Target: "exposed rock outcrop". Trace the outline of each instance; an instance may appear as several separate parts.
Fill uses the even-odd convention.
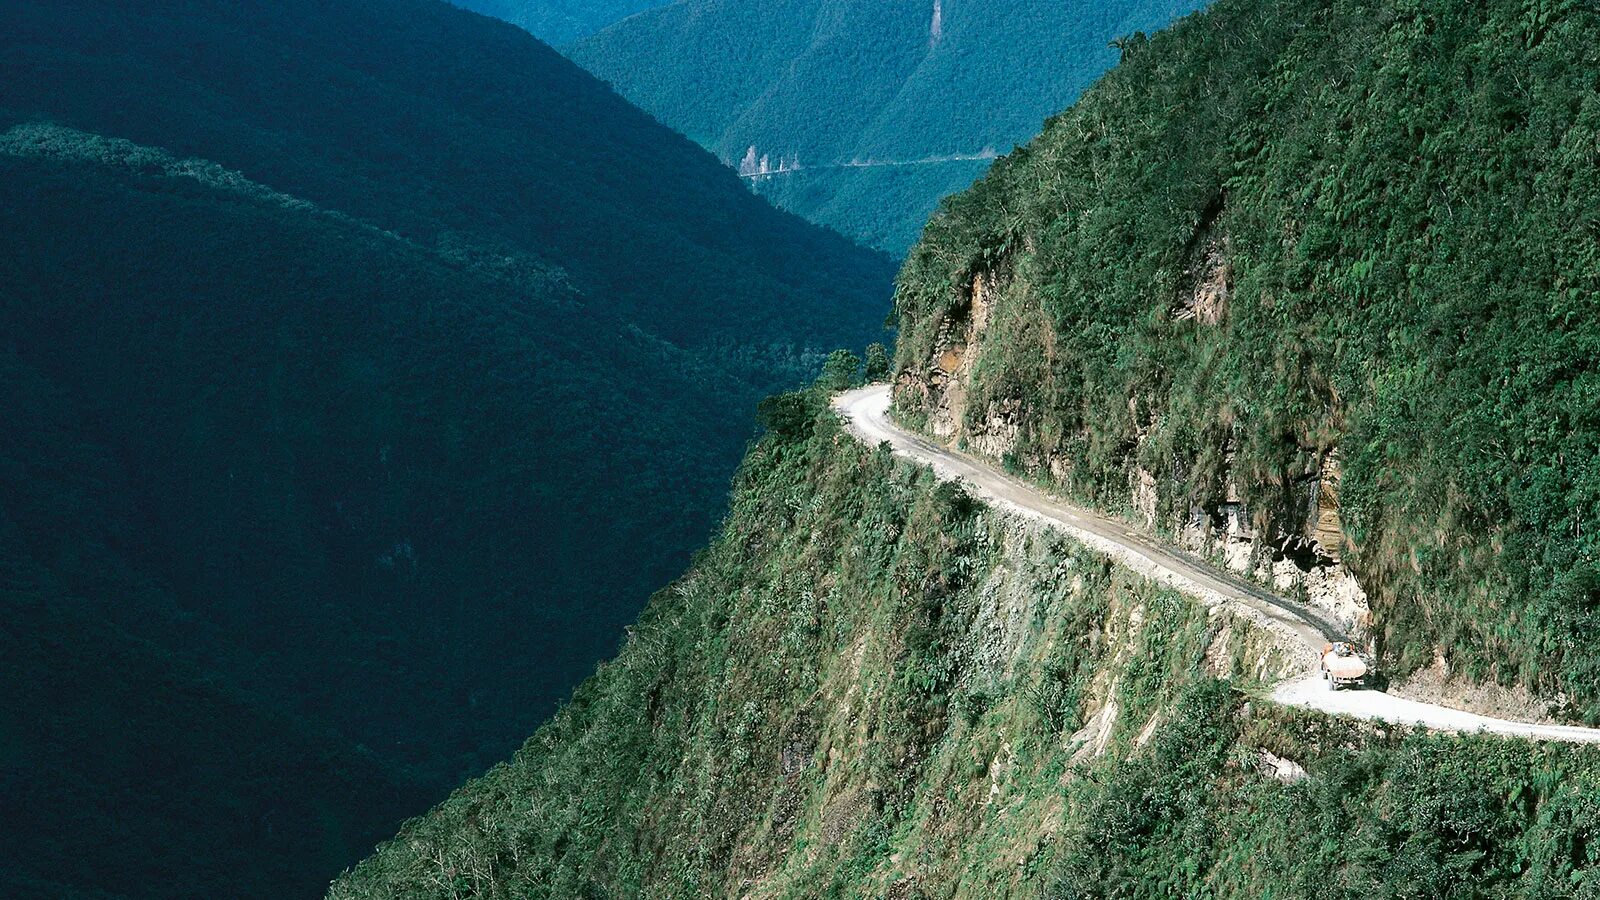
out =
[[[1290,448],[1294,463],[1284,475],[1280,506],[1269,516],[1250,506],[1229,446],[1215,448],[1222,461],[1215,496],[1197,502],[1179,495],[1181,476],[1166,482],[1139,464],[1157,414],[1154,397],[1128,397],[1127,495],[1120,506],[1140,526],[1169,532],[1186,549],[1218,560],[1229,568],[1282,591],[1303,596],[1353,637],[1365,640],[1371,617],[1367,596],[1341,558],[1347,540],[1339,515],[1340,458],[1337,449]],[[1061,484],[1070,484],[1074,460],[1065,450],[1047,454],[1024,448],[1023,430],[1030,417],[1020,398],[987,397],[974,407],[974,378],[986,351],[985,340],[999,304],[1018,305],[1001,270],[975,274],[960,303],[939,322],[932,352],[921,367],[900,372],[895,391],[903,405],[927,412],[926,431],[946,444],[1047,477]],[[1207,222],[1201,225],[1172,317],[1207,327],[1220,326],[1227,314],[1231,272],[1227,238]],[[1173,473],[1191,472],[1194,460],[1173,460]]]

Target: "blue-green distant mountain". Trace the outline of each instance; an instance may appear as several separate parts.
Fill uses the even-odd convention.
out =
[[[0,727],[0,871],[48,897],[58,888],[133,897],[309,895],[405,814],[508,753],[611,650],[652,589],[680,570],[718,517],[759,396],[813,374],[825,350],[881,336],[891,262],[765,203],[714,159],[521,30],[432,0],[63,2],[0,5],[0,543],[0,601],[9,674]]]
[[[627,16],[663,5],[671,0],[451,0],[458,6],[502,19],[522,27],[541,39],[558,46],[587,36]]]
[[[616,85],[624,95],[745,172],[778,172],[752,179],[759,190],[785,207],[876,247],[903,254],[943,196],[964,188],[986,169],[989,159],[1035,136],[1045,118],[1063,108],[1118,58],[1109,42],[1140,30],[1154,30],[1203,5],[1199,0],[1119,0],[1088,4],[1038,0],[928,0],[858,3],[845,0],[687,0],[627,19],[573,46],[575,60]]]

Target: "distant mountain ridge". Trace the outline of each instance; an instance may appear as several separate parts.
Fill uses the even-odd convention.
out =
[[[627,16],[666,4],[672,0],[452,0],[457,6],[501,19],[523,28],[542,40],[560,46],[587,36]]]
[[[610,306],[669,338],[703,345],[732,339],[768,347],[776,326],[787,340],[830,348],[844,328],[881,319],[879,292],[893,270],[888,260],[864,262],[844,281],[819,277],[802,261],[819,256],[869,260],[827,234],[776,214],[709,166],[701,151],[650,120],[551,49],[513,28],[459,13],[433,0],[355,0],[315,31],[291,17],[312,12],[291,1],[247,21],[254,40],[214,28],[240,13],[161,0],[132,12],[95,0],[65,0],[46,11],[27,7],[8,13],[9,42],[24,50],[4,65],[8,83],[0,108],[42,113],[65,124],[213,160],[268,185],[409,236],[434,240],[455,235],[553,259],[584,289],[604,294]],[[857,297],[844,322],[807,315],[802,306],[777,297],[801,284],[825,298]],[[289,51],[324,80],[314,92],[299,91],[302,71],[282,65],[281,53]],[[346,40],[362,27],[393,35],[390,46]],[[772,237],[758,242],[730,222],[748,216]],[[747,274],[759,280],[754,291],[726,289]],[[645,212],[674,220],[671,229],[655,226]],[[714,279],[685,277],[701,269],[721,273]]]
[[[984,159],[958,159],[912,171],[831,168],[853,161],[978,157],[1004,152],[1034,136],[1044,118],[1063,108],[1118,58],[1109,42],[1139,30],[1154,30],[1203,5],[1197,0],[1125,0],[1084,6],[1028,0],[934,0],[862,4],[839,0],[688,0],[632,17],[572,46],[572,58],[616,85],[625,96],[737,167],[744,161],[795,170],[755,181],[757,188],[784,206],[889,252],[904,253],[941,197],[967,186],[988,165]]]

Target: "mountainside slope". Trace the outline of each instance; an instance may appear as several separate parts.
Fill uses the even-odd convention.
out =
[[[768,413],[776,432],[747,456],[724,531],[686,577],[656,596],[626,645],[512,761],[469,784],[332,887],[333,900],[661,896],[969,898],[1207,896],[1236,897],[1567,896],[1600,886],[1588,838],[1599,824],[1600,749],[1413,734],[1295,712],[1250,697],[1287,665],[1263,632],[1153,584],[1057,534],[985,509],[953,485],[849,440],[815,397],[781,402]]]
[[[550,44],[560,46],[590,35],[615,22],[642,11],[664,5],[671,0],[452,0],[456,5],[515,24]]]
[[[397,815],[505,756],[609,652],[652,588],[679,573],[718,515],[758,397],[815,369],[825,349],[881,334],[890,262],[763,203],[713,159],[520,30],[433,2],[377,0],[349,3],[99,2],[0,5],[0,366],[6,374],[4,422],[26,424],[0,445],[0,511],[18,542],[0,547],[0,572],[24,560],[54,584],[46,615],[16,621],[82,623],[85,646],[148,642],[150,653],[108,651],[47,666],[33,677],[126,679],[130,736],[160,732],[169,705],[175,734],[192,734],[184,685],[209,683],[250,709],[217,726],[261,735],[272,722],[296,722],[332,755],[363,744],[384,787],[352,790],[325,830],[269,817],[261,828],[299,827],[295,841],[266,840],[286,854],[236,874],[229,896],[284,896],[330,875]],[[257,833],[233,818],[256,814],[213,783],[228,759],[185,758],[182,771],[97,767],[94,720],[65,714],[34,729],[82,758],[25,752],[10,776],[49,790],[75,779],[96,805],[144,791],[194,805],[194,822],[157,814],[125,839],[71,844],[82,878],[53,875],[60,883],[140,897],[202,891],[209,868],[184,883],[117,877],[108,857],[171,859],[180,849]],[[263,771],[258,793],[293,799],[328,781],[282,766]],[[127,656],[173,661],[183,678],[156,664],[119,668]],[[193,742],[232,755],[231,742]]]
[[[992,156],[1034,136],[1043,118],[1060,110],[1117,59],[1108,42],[1137,30],[1158,28],[1201,5],[1193,0],[1134,0],[1088,5],[1012,0],[999,4],[962,0],[860,4],[836,0],[771,0],[756,4],[718,0],[686,0],[619,23],[571,47],[573,57],[648,111],[710,149],[726,162],[753,171],[798,165],[800,170],[755,178],[756,188],[794,211],[898,254],[906,250],[940,198],[970,184],[987,161],[952,157]],[[916,162],[911,166],[836,167],[849,162]]]
[[[1123,65],[935,219],[900,276],[897,404],[901,420],[1086,502],[1132,517],[1371,633],[1395,675],[1427,663],[1448,685],[1501,678],[1502,698],[1567,692],[1558,715],[1594,715],[1593,487],[1597,265],[1597,13],[1585,3],[1225,0],[1169,33],[1127,46]],[[747,455],[722,532],[685,577],[655,597],[625,646],[510,763],[469,784],[334,885],[330,898],[647,896],[774,897],[1572,897],[1600,891],[1600,748],[1422,733],[1280,707],[1263,688],[1293,666],[1263,630],[1164,590],[1057,534],[989,510],[956,487],[849,438],[817,392],[776,398],[762,408],[769,435]]]
[[[746,434],[742,413],[686,404],[698,392],[737,389],[737,381],[599,311],[585,309],[557,277],[526,266],[504,268],[436,252],[243,180],[219,167],[65,129],[30,126],[0,136],[0,175],[10,187],[0,226],[6,420],[31,426],[0,452],[0,505],[11,522],[5,565],[31,561],[23,583],[53,586],[40,614],[162,648],[196,670],[375,748],[377,758],[418,768],[433,792],[504,754],[514,733],[533,729],[565,685],[612,651],[638,582],[669,577],[676,563],[640,554],[636,570],[610,565],[616,547],[688,547],[716,513],[715,495],[684,492],[726,477],[720,461]],[[52,626],[43,632],[89,656],[28,658],[32,684],[101,678],[140,700],[121,715],[126,741],[155,730],[178,687]],[[135,770],[123,783],[96,782],[91,758],[145,752],[67,725],[55,740],[80,745],[85,795],[196,792],[186,802],[222,819],[190,839],[226,841],[255,826],[207,808],[205,772],[229,762],[194,749],[165,784]],[[369,840],[403,812],[374,792],[339,809]],[[364,848],[356,838],[335,856],[281,861],[305,886],[326,878]],[[234,870],[232,896],[280,896],[284,883]],[[17,775],[46,793],[72,767],[30,772],[27,753]],[[55,733],[27,716],[10,724],[23,735]],[[258,778],[300,782],[309,774],[275,769]],[[155,891],[205,891],[155,880]],[[16,635],[37,618],[23,605]],[[605,519],[587,512],[598,496],[606,502]],[[140,837],[171,845],[155,828]],[[86,698],[61,696],[64,710]]]
[[[1129,52],[1126,63],[934,220],[900,276],[897,405],[907,420],[1083,498],[1141,519],[1269,578],[1287,577],[1370,633],[1390,672],[1423,674],[1452,691],[1476,681],[1536,692],[1557,716],[1600,718],[1600,658],[1591,639],[1600,623],[1597,452],[1599,448],[1600,179],[1594,161],[1600,99],[1594,80],[1600,19],[1590,4],[1323,2],[1272,4],[1231,0]]]
[[[830,349],[877,330],[889,262],[763,204],[692,144],[659,125],[548,47],[514,28],[428,0],[359,0],[334,6],[297,0],[280,4],[156,1],[132,8],[105,0],[67,0],[46,5],[13,5],[4,10],[3,109],[220,163],[261,183],[429,244],[450,241],[533,256],[566,271],[590,300],[671,341],[751,361],[751,374],[775,385],[815,366],[792,359],[808,347]]]

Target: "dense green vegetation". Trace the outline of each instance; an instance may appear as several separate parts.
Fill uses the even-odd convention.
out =
[[[0,511],[0,536],[8,548],[0,578],[0,675],[6,686],[0,700],[0,895],[12,900],[105,900],[141,897],[184,898],[313,896],[338,871],[434,798],[435,790],[346,740],[289,716],[109,623],[58,580],[55,567],[23,550],[37,544]],[[152,588],[111,573],[105,580],[137,599]],[[101,560],[113,556],[104,545],[85,545],[76,551]],[[12,462],[10,453],[0,453],[0,466]]]
[[[1236,673],[1279,664],[1253,630],[1158,587],[1057,536],[1004,521],[951,485],[844,437],[817,394],[786,394],[763,407],[771,432],[745,459],[723,531],[686,576],[656,596],[624,646],[511,761],[466,786],[334,886],[334,899],[460,897],[1260,897],[1587,896],[1600,872],[1595,846],[1600,750],[1389,732],[1251,702],[1254,683]],[[1262,774],[1263,750],[1298,761],[1310,774],[1293,784]]]
[[[42,685],[1,728],[6,796],[43,804],[5,817],[0,871],[120,896],[290,896],[326,881],[396,821],[511,751],[616,644],[652,589],[679,573],[718,517],[759,397],[816,372],[827,348],[881,336],[890,261],[766,205],[698,146],[660,126],[523,31],[436,2],[373,0],[339,3],[68,2],[0,5],[0,271],[0,521],[0,574],[8,639],[82,648],[78,656],[31,652],[11,659]]]
[[[356,0],[332,6],[305,0],[284,3],[154,2],[134,8],[108,0],[67,0],[4,8],[3,106],[17,113],[213,161],[256,181],[430,245],[462,245],[485,254],[524,255],[565,271],[588,301],[678,345],[705,351],[771,389],[815,372],[806,350],[858,343],[878,331],[893,263],[759,201],[700,149],[649,118],[542,43],[515,28],[429,0]]]
[[[376,791],[336,809],[355,824],[341,851],[243,864],[230,793],[205,781],[214,765],[236,774],[227,744],[189,739],[186,768],[157,781],[155,768],[110,780],[102,756],[151,759],[139,736],[171,731],[174,680],[95,648],[122,633],[137,659],[166,654],[376,749],[378,758],[417,769],[434,792],[504,756],[517,730],[531,731],[565,685],[611,651],[639,581],[671,577],[670,548],[692,546],[719,506],[705,485],[727,478],[719,460],[745,435],[744,413],[686,404],[698,392],[736,389],[733,381],[600,310],[586,309],[562,282],[533,267],[498,269],[433,251],[250,184],[211,166],[61,129],[24,128],[5,135],[0,175],[10,187],[0,219],[0,331],[30,338],[5,347],[4,420],[28,424],[0,449],[8,567],[29,560],[29,574],[7,589],[9,628],[79,650],[11,658],[61,706],[33,705],[16,721],[15,776],[45,795],[75,781],[96,805],[124,792],[184,803],[205,826],[169,821],[189,841],[218,842],[207,858],[235,860],[233,896],[272,896],[331,877],[402,811]],[[57,686],[68,677],[89,684],[94,673],[129,699],[110,713]],[[321,776],[323,763],[304,773],[271,768],[255,775],[264,791]],[[194,878],[140,878],[159,894],[200,891]],[[304,835],[303,810],[282,808],[273,826]],[[606,564],[618,547],[655,548],[626,567]],[[151,826],[124,848],[177,843]],[[41,758],[30,734],[80,755]],[[70,810],[44,804],[8,826]],[[222,717],[212,724],[233,734],[243,727]],[[604,496],[604,518],[588,510]]]
[[[1385,898],[1468,897],[1590,897],[1600,886],[1600,858],[1593,841],[1600,828],[1600,752],[1501,739],[1373,733],[1348,722],[1246,708],[1220,682],[1195,684],[1183,693],[1168,724],[1154,735],[1142,755],[1098,763],[1067,793],[1077,816],[1055,864],[1052,898],[1155,896]],[[1310,770],[1307,778],[1287,786],[1250,770],[1252,747],[1293,757]]]
[[[970,185],[983,163],[951,162],[892,169],[833,169],[821,167],[854,161],[902,161],[1006,150],[1034,135],[1043,119],[1065,107],[1117,58],[1108,42],[1137,30],[1158,28],[1201,5],[1197,0],[1120,0],[1087,5],[1028,0],[921,0],[917,2],[861,3],[844,0],[686,0],[628,19],[572,46],[574,59],[617,86],[624,95],[736,166],[752,147],[775,167],[785,159],[816,169],[762,180],[759,189],[787,208],[898,255],[907,249],[941,197]]]
[[[974,277],[998,283],[971,366],[964,421],[977,428],[992,415],[1009,416],[1021,430],[1011,463],[1109,507],[1126,503],[1130,471],[1141,465],[1163,486],[1167,522],[1179,522],[1234,483],[1262,529],[1297,528],[1298,484],[1332,456],[1342,460],[1341,515],[1351,544],[1345,556],[1370,596],[1381,650],[1401,673],[1442,653],[1458,672],[1570,695],[1577,715],[1600,720],[1600,529],[1600,178],[1595,149],[1600,127],[1600,13],[1584,2],[1353,0],[1226,0],[1168,33],[1127,45],[1125,63],[934,220],[900,277],[898,367],[917,380],[928,371],[945,324],[965,322]],[[928,412],[911,390],[899,399],[910,416]],[[1210,311],[1194,315],[1209,280]]]
[[[1579,713],[1600,714],[1596,545],[1600,322],[1599,12],[1578,2],[1225,1],[1166,35],[1124,43],[1124,65],[936,218],[900,275],[899,408],[911,421],[933,421],[942,376],[967,378],[960,409],[968,435],[997,420],[1018,428],[1006,465],[1111,508],[1127,504],[1136,467],[1155,475],[1169,526],[1238,491],[1258,530],[1302,528],[1307,478],[1337,458],[1346,558],[1372,596],[1382,651],[1402,671],[1442,650],[1458,672],[1567,692]],[[458,792],[334,886],[330,898],[705,896],[957,898],[966,897],[1592,897],[1600,887],[1600,749],[1487,738],[1431,735],[1284,709],[1259,698],[1261,683],[1287,665],[1260,632],[1138,578],[1056,535],[995,515],[956,488],[849,439],[825,408],[822,392],[851,382],[858,359],[835,353],[815,391],[776,396],[759,407],[767,437],[747,454],[723,530],[682,579],[656,596],[624,646],[514,758]]]
[[[458,6],[508,21],[523,28],[546,42],[559,46],[587,36],[627,16],[665,4],[669,0],[451,0]]]

